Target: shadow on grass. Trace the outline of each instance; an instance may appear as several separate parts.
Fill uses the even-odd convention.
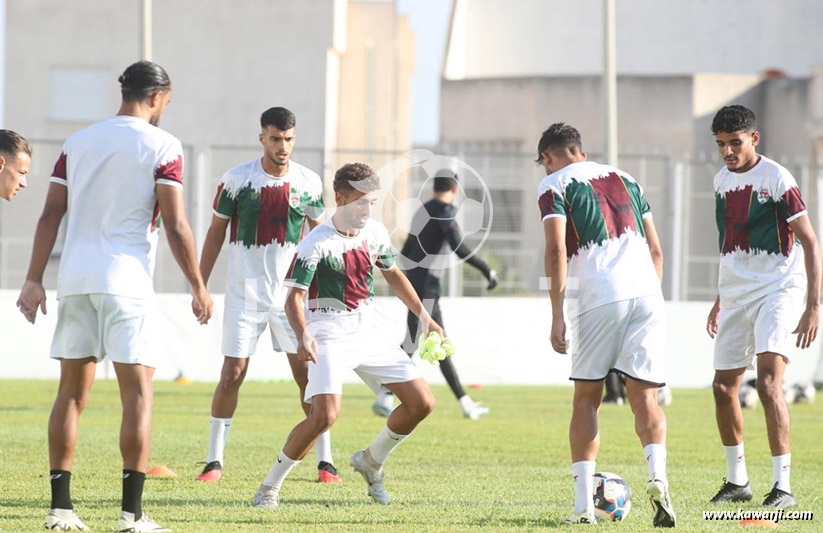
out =
[[[501,518],[493,520],[478,520],[476,525],[493,525],[495,523],[512,527],[522,528],[527,527],[554,528],[563,526],[563,519],[549,518]]]

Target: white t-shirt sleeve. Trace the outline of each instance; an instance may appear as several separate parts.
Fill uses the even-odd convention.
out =
[[[284,283],[285,286],[307,290],[314,278],[317,266],[319,262],[321,255],[316,239],[310,238],[306,238],[299,243],[291,266],[286,276]]]
[[[396,267],[395,260],[395,252],[392,246],[388,231],[381,223],[376,229],[377,257],[375,263],[381,270],[388,271]]]
[[[177,139],[173,140],[165,144],[158,154],[157,160],[154,166],[154,178],[156,184],[170,185],[182,189],[183,187],[183,153],[182,146]]]
[[[50,181],[51,182],[60,184],[68,187],[67,172],[67,149],[65,143],[62,150],[62,151],[54,167]]]

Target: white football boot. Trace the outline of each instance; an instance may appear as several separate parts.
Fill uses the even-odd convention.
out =
[[[73,510],[59,509],[50,509],[46,517],[45,525],[45,529],[49,530],[66,531],[86,531],[89,529],[79,518]]]
[[[122,511],[118,524],[118,533],[168,532],[172,531],[158,524],[145,513],[142,514],[140,518],[136,520],[133,513]]]
[[[359,450],[350,458],[350,465],[364,477],[368,485],[368,495],[376,502],[382,504],[386,504],[390,503],[390,498],[383,485],[384,475],[382,467],[377,470],[367,464],[363,455],[363,450]]]

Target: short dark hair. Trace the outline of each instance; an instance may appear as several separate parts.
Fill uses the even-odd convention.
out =
[[[574,152],[582,151],[582,142],[580,133],[576,128],[562,122],[551,124],[542,134],[538,144],[536,163],[541,163],[543,153],[549,150],[563,149],[567,148]]]
[[[0,129],[0,153],[8,156],[15,157],[22,152],[30,156],[32,155],[32,148],[28,141],[21,135],[11,130],[4,129]]]
[[[269,126],[273,126],[282,131],[285,131],[295,127],[296,122],[295,115],[288,109],[281,107],[272,107],[263,112],[260,119],[261,129],[265,130]]]
[[[750,133],[757,130],[757,124],[756,117],[753,111],[741,105],[725,106],[718,111],[714,117],[711,125],[712,133],[717,134],[721,132],[732,133],[739,131]]]
[[[446,192],[451,190],[458,183],[457,178],[457,174],[451,170],[447,169],[440,169],[435,175],[433,182],[433,188],[435,192]]]
[[[167,73],[160,65],[146,60],[142,60],[132,64],[119,76],[118,80],[121,85],[121,94],[124,101],[131,102],[140,102],[149,98],[158,91],[169,91],[171,88],[171,83]]]
[[[367,193],[380,189],[380,179],[378,175],[374,173],[371,167],[363,163],[349,163],[341,167],[336,171],[333,182],[333,189],[335,193],[340,192],[347,194],[352,191],[356,190]]]

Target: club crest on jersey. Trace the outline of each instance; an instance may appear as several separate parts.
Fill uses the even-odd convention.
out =
[[[760,204],[763,204],[767,202],[770,198],[770,194],[769,189],[765,187],[762,187],[758,190],[757,195],[757,199]]]
[[[295,189],[291,189],[289,199],[289,204],[291,207],[296,209],[299,206],[300,202],[300,197],[296,190]]]
[[[331,269],[341,272],[344,271],[345,267],[343,259],[338,257],[330,256],[328,259],[328,264]]]

